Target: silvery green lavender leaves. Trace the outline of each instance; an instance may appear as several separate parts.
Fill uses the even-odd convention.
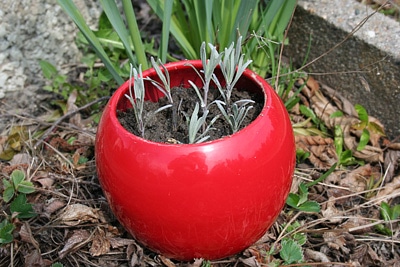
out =
[[[188,135],[189,143],[200,143],[210,139],[209,131],[213,130],[212,126],[220,116],[214,116],[210,121],[208,118],[210,105],[216,104],[222,116],[230,126],[232,133],[237,132],[240,128],[249,111],[253,106],[254,101],[249,99],[244,99],[231,103],[231,95],[235,85],[247,67],[252,61],[248,60],[244,63],[244,56],[241,52],[241,41],[242,37],[239,37],[235,47],[233,42],[224,52],[219,53],[214,45],[208,44],[210,51],[210,57],[207,58],[206,44],[203,42],[200,49],[200,57],[202,62],[203,68],[200,72],[192,66],[202,81],[203,85],[201,89],[192,81],[188,81],[197,94],[199,100],[196,104],[192,114],[187,114],[182,112],[186,118],[188,125]],[[143,106],[145,91],[144,80],[149,81],[168,98],[170,104],[160,108],[152,113],[154,114],[165,109],[171,107],[173,102],[171,94],[170,77],[168,71],[159,59],[157,63],[152,57],[151,62],[161,82],[156,82],[148,77],[142,78],[141,65],[138,71],[131,65],[131,78],[133,76],[133,94],[132,91],[132,80],[129,86],[129,90],[130,94],[126,96],[132,104],[139,130],[144,138],[145,119],[143,112]],[[207,102],[211,81],[217,86],[223,100],[216,100],[210,103]],[[215,74],[215,70],[219,64],[226,85],[222,87],[220,82]]]

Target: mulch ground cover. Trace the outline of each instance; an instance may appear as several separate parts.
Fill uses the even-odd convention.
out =
[[[85,117],[85,111],[74,104],[75,98],[71,94],[64,114],[59,114],[48,105],[39,116],[9,110],[6,100],[1,103],[1,116],[12,121],[0,136],[0,151],[12,156],[0,162],[1,179],[9,179],[13,170],[20,169],[26,173],[27,180],[33,182],[36,192],[26,195],[38,216],[27,220],[13,217],[12,222],[16,228],[13,233],[14,241],[0,247],[0,266],[49,266],[57,261],[67,266],[206,266],[257,266],[273,266],[273,262],[282,263],[278,252],[282,238],[289,237],[307,239],[303,247],[305,266],[398,266],[400,251],[400,235],[399,220],[385,221],[381,214],[381,202],[387,203],[392,207],[399,204],[400,188],[399,160],[400,156],[400,141],[390,140],[383,134],[384,127],[380,121],[372,117],[368,117],[370,140],[363,150],[356,150],[362,133],[361,121],[353,105],[334,90],[310,77],[307,81],[298,80],[296,87],[306,83],[301,92],[301,104],[311,109],[326,128],[326,135],[321,135],[310,120],[300,112],[299,104],[289,112],[292,119],[297,148],[309,154],[308,159],[298,162],[291,192],[298,193],[299,183],[316,180],[338,160],[333,134],[339,125],[342,130],[344,150],[351,150],[355,159],[364,163],[338,167],[324,180],[309,188],[308,200],[319,202],[322,211],[315,213],[306,212],[286,206],[272,227],[261,240],[241,253],[218,261],[206,262],[200,259],[189,262],[177,262],[147,250],[129,236],[112,214],[102,192],[97,179],[93,153],[96,125],[93,117]],[[2,222],[10,209],[9,204],[0,199]],[[298,226],[290,230],[284,227],[289,224]],[[275,248],[276,253],[271,253],[271,248]],[[342,116],[333,116],[339,112]]]

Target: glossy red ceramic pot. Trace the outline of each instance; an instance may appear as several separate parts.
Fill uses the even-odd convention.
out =
[[[257,241],[273,223],[283,207],[290,188],[295,164],[295,146],[291,124],[285,107],[270,85],[264,79],[247,69],[237,84],[238,88],[263,94],[265,103],[261,113],[250,125],[234,134],[217,140],[198,144],[165,144],[148,141],[132,134],[123,128],[116,117],[117,110],[123,110],[131,106],[125,95],[128,91],[128,81],[114,93],[104,111],[97,131],[95,153],[98,176],[106,197],[117,218],[135,239],[152,250],[165,256],[179,260],[190,260],[194,258],[219,259],[238,253]],[[201,81],[193,69],[185,63],[189,62],[197,68],[202,69],[201,60],[165,64],[171,76],[171,86],[183,85],[189,88],[188,79],[193,81],[201,87]],[[153,88],[147,88],[147,99],[155,101],[162,95]],[[143,72],[143,76],[157,77],[155,71],[151,69]]]

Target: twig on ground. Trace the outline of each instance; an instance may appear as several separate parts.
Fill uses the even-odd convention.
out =
[[[110,98],[109,96],[104,96],[106,97],[102,97],[91,102],[70,112],[69,112],[61,117],[56,121],[54,122],[50,128],[46,130],[46,131],[42,136],[37,142],[34,147],[34,149],[37,149],[43,142],[48,135],[64,120],[74,115],[80,111],[85,109],[97,103]]]

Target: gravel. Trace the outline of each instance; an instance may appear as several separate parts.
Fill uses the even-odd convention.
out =
[[[47,60],[59,68],[64,65],[78,62],[81,55],[74,41],[77,32],[77,28],[56,2],[55,0],[22,0],[16,1],[4,0],[0,0],[0,98],[3,98],[7,92],[20,91],[28,87],[31,90],[37,90],[43,83],[43,79],[39,65],[39,59]],[[90,26],[94,26],[100,15],[100,10],[93,0],[80,0],[75,1],[79,9],[83,14]]]

